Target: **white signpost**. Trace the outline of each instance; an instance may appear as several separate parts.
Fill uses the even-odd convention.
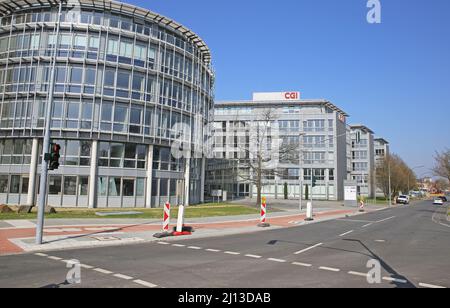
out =
[[[350,181],[346,181],[344,184],[344,194],[345,206],[357,207],[358,206],[357,199],[357,186],[356,182]]]

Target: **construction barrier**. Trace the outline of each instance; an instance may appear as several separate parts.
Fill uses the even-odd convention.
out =
[[[164,207],[163,225],[163,232],[167,232],[169,231],[170,217],[170,203],[168,202],[167,201]]]

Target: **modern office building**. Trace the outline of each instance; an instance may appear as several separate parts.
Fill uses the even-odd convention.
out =
[[[388,141],[382,138],[375,138],[374,140],[375,160],[376,164],[383,160],[386,156],[390,154],[390,150],[389,143]]]
[[[350,134],[352,142],[351,147],[351,161],[352,167],[351,169],[350,180],[357,181],[358,193],[362,196],[373,198],[375,193],[375,161],[374,138],[374,131],[363,125],[350,125]]]
[[[209,133],[204,127],[213,115],[213,75],[210,50],[201,38],[177,22],[148,10],[123,3],[106,0],[55,1],[45,0],[7,0],[0,3],[0,203],[28,205],[36,204],[37,197],[46,109],[49,105],[49,97],[54,93],[51,122],[51,141],[62,146],[61,168],[49,172],[48,204],[52,206],[81,207],[156,207],[170,200],[173,204],[202,202],[203,197],[205,158],[197,155],[193,158],[174,158],[169,148],[182,136],[188,152],[201,147]],[[188,126],[181,133],[175,126],[178,122]],[[55,60],[54,88],[51,87],[52,66]]]
[[[228,192],[228,199],[235,197],[252,197],[256,195],[256,187],[250,179],[253,175],[245,161],[254,154],[251,149],[251,144],[257,133],[257,127],[261,127],[263,120],[260,116],[269,110],[272,115],[270,127],[270,150],[282,152],[292,146],[293,152],[289,156],[294,159],[286,159],[286,155],[279,155],[277,163],[270,171],[265,174],[263,181],[263,194],[268,197],[283,199],[286,184],[289,198],[298,198],[300,194],[300,185],[303,185],[303,199],[307,184],[311,193],[311,173],[315,175],[318,185],[312,189],[313,198],[324,200],[343,200],[343,183],[347,176],[347,152],[346,113],[327,100],[312,100],[300,99],[299,92],[284,92],[282,93],[255,93],[252,101],[238,101],[215,103],[214,133],[214,160],[209,161],[207,170],[206,189],[207,195],[216,190],[224,190]],[[280,140],[280,146],[277,151],[272,143],[276,139]],[[299,163],[299,155],[302,159]]]

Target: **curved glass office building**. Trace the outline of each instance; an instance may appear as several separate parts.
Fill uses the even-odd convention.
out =
[[[203,201],[205,159],[201,152],[209,133],[205,125],[213,115],[213,89],[214,79],[209,48],[197,35],[174,21],[150,11],[120,2],[101,0],[60,1],[56,0],[0,0],[0,204],[34,205],[37,200],[46,108],[51,105],[51,141],[62,145],[60,169],[49,172],[48,204],[52,206],[77,207],[158,207],[169,200],[173,204],[191,204]],[[171,147],[182,143],[183,151],[197,155],[171,155]],[[54,88],[50,84],[54,64]]]

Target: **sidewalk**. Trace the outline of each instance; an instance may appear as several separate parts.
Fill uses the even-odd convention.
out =
[[[158,241],[152,236],[156,233],[161,232],[163,220],[123,219],[47,219],[45,223],[44,236],[44,245],[35,245],[35,221],[22,220],[18,221],[0,221],[0,255],[4,255],[31,252],[67,249],[122,245]],[[186,219],[186,225],[193,226],[195,230],[192,236],[166,238],[167,241],[175,240],[221,236],[254,232],[273,229],[286,228],[307,224],[304,220],[306,215],[298,209],[286,209],[281,212],[268,213],[268,221],[272,226],[268,229],[258,228],[259,217],[252,215],[217,217]],[[340,206],[319,207],[315,209],[314,223],[321,221],[360,214],[357,209]],[[376,206],[368,206],[365,213],[384,209],[384,207]],[[171,226],[175,226],[176,222],[173,218]]]

